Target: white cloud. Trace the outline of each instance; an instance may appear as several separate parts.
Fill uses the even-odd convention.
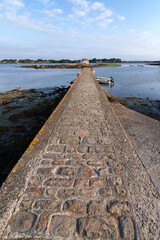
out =
[[[104,29],[107,28],[108,25],[113,22],[113,19],[106,19],[98,23],[99,26]]]
[[[101,10],[105,9],[104,8],[104,4],[100,2],[95,2],[91,5],[91,9],[96,10],[100,9]]]
[[[113,20],[114,19],[109,19],[113,14],[113,12],[108,8],[106,8],[104,4],[98,1],[93,3],[90,2],[92,1],[82,0],[71,0],[69,1],[73,3],[72,12],[72,14],[70,14],[69,13],[68,18],[75,18],[75,19],[77,22],[79,18],[82,25],[88,25],[94,22],[98,25],[104,28],[108,26],[108,24],[112,22]]]
[[[62,9],[55,9],[57,8],[50,10],[44,10],[44,13],[49,17],[53,17],[57,15],[57,14],[61,14],[63,12]]]
[[[123,21],[127,19],[123,16],[118,16],[118,19],[121,21]]]
[[[22,0],[3,0],[1,4],[0,2],[0,9],[5,10],[17,10],[24,7],[24,4]]]
[[[107,9],[106,8],[103,12],[96,17],[96,20],[103,20],[104,18],[104,20],[109,17],[113,15],[113,12],[111,10]]]
[[[89,1],[83,0],[70,0],[73,4],[78,5],[79,5],[79,7],[86,9],[87,9],[89,5]]]

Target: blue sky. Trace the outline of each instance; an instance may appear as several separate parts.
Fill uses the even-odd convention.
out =
[[[60,59],[65,58],[76,59],[80,59],[84,57],[91,58],[109,58],[116,57],[125,60],[160,60],[160,0],[136,0],[132,1],[124,0],[103,0],[99,1],[89,0],[6,0],[0,0],[0,59],[9,58],[26,58],[35,59],[39,58],[48,59]]]

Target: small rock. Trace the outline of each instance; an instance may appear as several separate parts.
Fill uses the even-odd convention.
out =
[[[99,201],[93,200],[89,202],[87,206],[87,213],[89,216],[103,214],[107,211],[106,210],[103,203],[102,203]]]
[[[122,179],[120,177],[116,176],[117,177],[111,177],[110,176],[109,181],[112,186],[117,186],[115,185],[119,186],[122,185]]]
[[[90,186],[95,187],[103,187],[107,186],[107,182],[106,178],[92,178],[91,180],[90,178],[89,184]]]
[[[47,186],[51,186],[54,187],[52,186],[58,187],[63,186],[64,187],[71,186],[72,182],[72,180],[70,179],[65,179],[55,178],[51,178],[47,180],[47,181],[43,184]]]
[[[80,179],[75,179],[74,186],[75,187],[79,188],[80,187],[88,186],[88,180],[87,179],[83,179],[79,178]]]
[[[56,237],[54,236],[67,237],[71,239],[74,239],[74,236],[76,228],[76,220],[74,218],[67,216],[56,216],[54,215],[51,220],[50,227],[49,226],[49,231],[51,235],[51,236]]]
[[[61,175],[62,176],[72,176],[79,175],[80,171],[80,169],[74,168],[64,167],[62,167],[57,170],[57,174]]]
[[[76,196],[77,191],[74,189],[61,189],[63,190],[59,190],[57,194],[58,198],[65,199],[71,197]]]
[[[48,222],[48,218],[49,214],[47,213],[42,213],[37,224],[36,229],[37,231],[44,232],[46,230]]]
[[[118,201],[113,201],[109,203],[108,206],[108,212],[114,215],[121,216],[125,213],[130,211],[129,203],[128,202]]]
[[[135,239],[134,234],[134,229],[133,222],[130,216],[125,216],[121,217],[117,220],[119,220],[119,226],[120,234],[122,239],[130,240],[134,240]]]
[[[86,206],[82,201],[76,200],[69,200],[65,202],[63,208],[63,210],[74,212],[76,214],[82,214],[86,213]]]
[[[82,218],[77,220],[77,232],[80,238],[83,239],[92,239],[90,240],[97,239],[112,239],[117,240],[119,239],[118,226],[117,222],[113,217],[107,216],[103,216],[105,217],[98,217]]]
[[[12,216],[9,222],[10,228],[12,232],[16,232],[25,233],[29,231],[32,227],[36,219],[36,215],[30,212],[24,211],[19,211],[14,215]]]
[[[111,188],[107,187],[105,188],[101,188],[99,191],[99,195],[103,197],[112,196],[113,192]]]
[[[125,197],[126,195],[126,190],[124,188],[120,187],[116,187],[116,192],[117,196]]]

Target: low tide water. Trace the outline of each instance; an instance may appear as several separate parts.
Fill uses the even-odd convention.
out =
[[[0,92],[8,91],[16,88],[19,87],[22,89],[33,89],[48,88],[64,86],[69,86],[70,82],[74,80],[76,78],[77,74],[80,71],[77,69],[39,69],[39,70],[32,68],[21,68],[19,67],[25,64],[0,64]],[[28,64],[26,65],[30,65],[32,64]]]
[[[121,67],[94,68],[96,76],[104,77],[108,77],[113,76],[115,83],[110,89],[108,86],[101,86],[106,90],[113,96],[121,98],[128,97],[132,97],[147,98],[155,100],[160,100],[160,66],[152,66],[144,64],[139,65],[137,64],[122,64]],[[11,90],[18,87],[21,87],[21,89],[29,89],[33,88],[35,89],[52,87],[69,86],[69,83],[75,79],[80,69],[39,69],[39,70],[32,68],[20,68],[21,64],[0,64],[0,92]]]
[[[121,67],[109,68],[95,68],[95,75],[97,76],[104,77],[108,77],[112,76],[114,80],[115,84],[110,88],[110,87],[106,85],[102,85],[103,89],[107,90],[111,95],[117,98],[135,97],[138,98],[148,98],[154,100],[159,100],[160,98],[160,66],[153,66],[142,64],[143,65],[131,64],[133,65],[126,64],[122,64],[122,66]]]

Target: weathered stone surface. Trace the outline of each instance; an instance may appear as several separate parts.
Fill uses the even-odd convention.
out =
[[[94,147],[93,146],[81,145],[79,147],[78,145],[77,151],[80,153],[93,153],[94,151]]]
[[[40,200],[36,201],[35,206],[34,204],[34,208],[39,210],[43,209],[44,210],[59,211],[60,207],[60,202],[59,202],[54,199],[50,200]]]
[[[89,216],[98,215],[105,214],[106,212],[106,208],[102,202],[94,200],[93,200],[89,202],[87,206],[87,213]]]
[[[96,176],[97,174],[94,169],[87,167],[86,167],[82,169],[82,174],[88,176]]]
[[[75,239],[74,238],[76,227],[76,220],[73,218],[68,216],[62,215],[64,216],[58,216],[54,215],[51,220],[50,226],[49,229],[50,234],[54,237],[54,236],[67,237],[71,239]]]
[[[76,196],[77,192],[77,190],[75,189],[61,189],[63,190],[59,190],[57,193],[58,198],[63,199],[65,199],[71,197]]]
[[[82,137],[90,135],[89,134],[88,130],[84,129],[80,129],[76,131],[76,136],[81,136]]]
[[[86,212],[86,204],[79,200],[68,200],[64,203],[63,210],[64,210],[72,212],[76,214],[85,214]]]
[[[42,180],[41,176],[32,176],[28,184],[29,187],[37,187],[41,184]]]
[[[20,208],[24,209],[25,210],[26,210],[31,206],[32,202],[31,200],[27,200],[23,199],[20,205]]]
[[[52,161],[53,160],[42,160],[41,163],[41,165],[50,165]]]
[[[119,238],[117,222],[114,218],[107,216],[105,217],[100,217],[82,218],[77,220],[77,232],[79,236],[83,239],[106,239],[108,240],[113,239],[118,240]]]
[[[120,168],[115,168],[114,170],[115,174],[120,174],[121,172]]]
[[[124,188],[120,187],[116,187],[116,192],[117,196],[125,197],[126,195],[126,190]]]
[[[69,153],[72,153],[76,151],[75,147],[68,147],[66,151]]]
[[[135,239],[134,228],[133,222],[130,216],[123,216],[119,218],[118,217],[119,222],[119,226],[120,234],[121,238],[127,240],[133,240]]]
[[[91,180],[90,178],[89,184],[90,186],[95,187],[104,187],[108,185],[108,183],[106,179],[107,178],[92,178]]]
[[[100,161],[99,160],[95,161],[89,161],[86,163],[90,166],[97,167],[102,167],[106,166],[106,163],[104,161]]]
[[[74,186],[75,187],[77,188],[82,187],[88,186],[88,179],[78,178],[79,179],[75,179]]]
[[[54,188],[48,188],[45,193],[47,196],[51,196],[53,198],[54,197],[56,193],[56,189]]]
[[[114,151],[113,147],[109,145],[107,145],[103,147],[101,146],[96,146],[96,150],[95,148],[96,153],[101,153],[102,152],[109,153],[113,153]]]
[[[64,160],[54,160],[52,163],[52,165],[65,165],[66,163],[66,161]]]
[[[43,154],[43,158],[49,159],[52,160],[57,160],[59,156],[60,155],[55,153],[49,152],[47,152]]]
[[[43,190],[43,188],[29,187],[31,188],[27,188],[25,192],[25,193],[33,195],[38,195],[42,194]]]
[[[52,173],[54,169],[55,168],[40,168],[37,170],[37,174],[44,175],[48,175]]]
[[[122,185],[122,181],[121,177],[117,176],[115,177],[110,177],[109,180],[110,184],[114,186],[121,186]]]
[[[71,186],[72,182],[72,180],[71,179],[67,179],[55,178],[51,178],[47,180],[44,184],[44,185],[48,186],[52,186],[61,187],[59,186],[66,187],[64,186],[68,187],[66,186]]]
[[[97,193],[95,189],[87,188],[83,188],[79,190],[79,194],[84,197],[88,197],[88,198],[92,197],[96,197]]]
[[[73,153],[72,156],[73,159],[80,159],[81,157],[82,156],[78,153]]]
[[[48,153],[49,151],[59,153],[63,153],[65,150],[65,145],[49,145],[47,148]]]
[[[36,226],[36,230],[40,232],[44,232],[46,230],[48,223],[48,218],[49,214],[44,212],[43,212],[40,217]]]
[[[36,215],[30,212],[24,211],[19,211],[14,215],[12,216],[9,222],[10,228],[12,232],[26,233],[27,232],[31,229],[36,219]]]
[[[130,207],[128,202],[118,201],[111,201],[108,205],[108,212],[114,215],[120,216],[124,214],[125,214],[125,213],[130,211]]]
[[[113,172],[111,168],[107,167],[105,168],[103,168],[99,170],[99,176],[103,177],[111,175],[112,171]]]
[[[57,170],[57,174],[61,175],[62,176],[76,176],[80,173],[80,169],[76,168],[62,167]]]
[[[110,187],[106,187],[104,188],[100,188],[99,191],[99,195],[103,197],[112,196],[113,192],[111,188]]]

